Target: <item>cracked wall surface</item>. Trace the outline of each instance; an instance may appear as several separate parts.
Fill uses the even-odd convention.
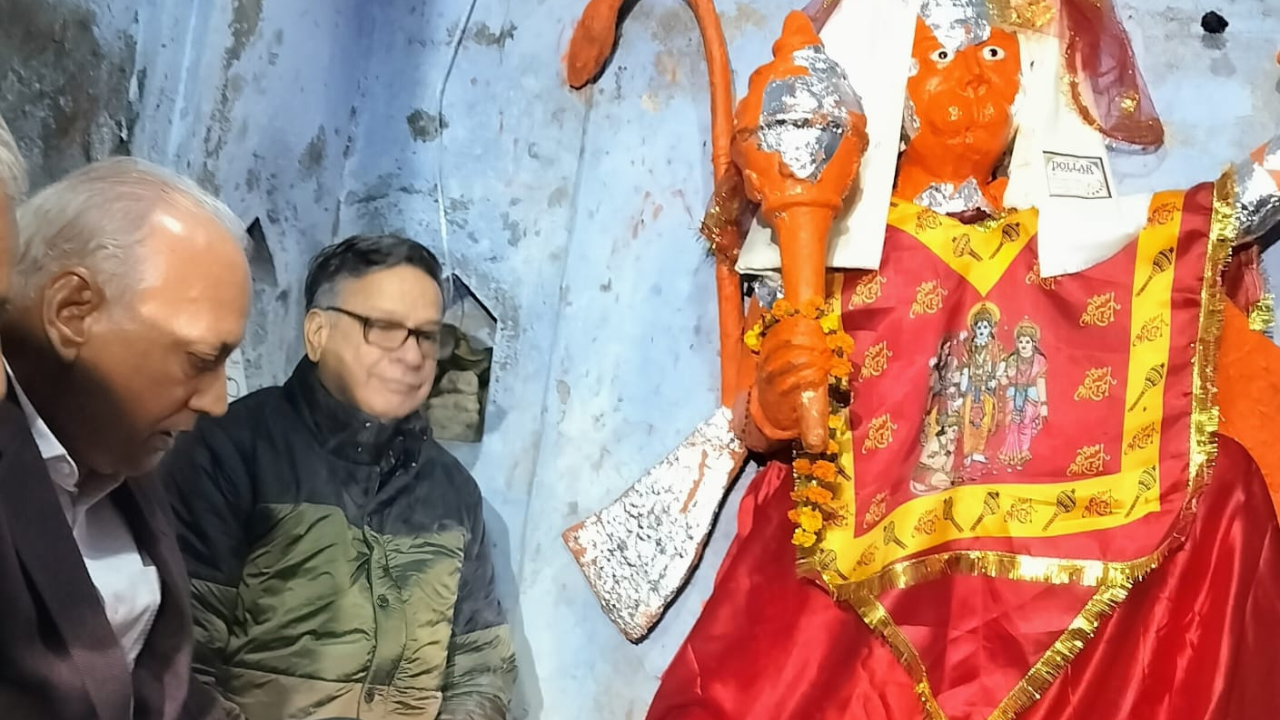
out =
[[[254,247],[254,310],[242,349],[247,385],[252,389],[284,380],[301,356],[302,284],[309,256],[335,239],[345,169],[356,133],[355,99],[366,54],[369,14],[342,0],[199,0],[193,3],[159,3],[143,16],[138,58],[153,79],[141,98],[142,111],[134,144],[136,153],[186,172],[225,200],[247,224],[258,217],[264,233]]]
[[[0,113],[6,118],[29,164],[33,191],[89,161],[131,152],[131,135],[138,116],[132,99],[145,83],[145,72],[134,76],[136,35],[135,15],[141,0],[0,0]]]

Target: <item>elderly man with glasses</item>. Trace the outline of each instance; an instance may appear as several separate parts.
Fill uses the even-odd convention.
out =
[[[505,719],[515,672],[514,647],[494,590],[493,568],[485,535],[480,492],[468,472],[432,438],[422,408],[435,380],[437,362],[451,351],[452,336],[442,322],[444,306],[439,262],[423,245],[397,236],[356,236],[325,249],[312,261],[305,285],[304,358],[284,386],[262,389],[233,404],[225,418],[202,422],[174,450],[164,468],[192,581],[197,671],[252,720],[343,718]]]

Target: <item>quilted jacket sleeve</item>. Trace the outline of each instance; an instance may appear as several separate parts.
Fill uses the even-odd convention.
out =
[[[440,720],[505,720],[517,672],[510,630],[495,591],[494,568],[485,532],[482,504],[478,492],[469,512],[470,532],[462,568],[446,671],[443,705],[439,716]]]
[[[228,639],[227,628],[235,602],[242,564],[247,550],[246,526],[251,508],[251,494],[248,475],[235,447],[212,419],[202,419],[195,430],[182,437],[166,460],[161,472],[173,508],[179,544],[191,578],[192,610],[195,642],[193,664],[197,677],[216,688]]]

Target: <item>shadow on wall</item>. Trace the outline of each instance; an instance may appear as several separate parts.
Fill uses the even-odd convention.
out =
[[[525,631],[523,616],[514,591],[517,585],[515,568],[512,561],[510,532],[497,510],[485,499],[484,504],[486,531],[493,556],[496,584],[506,612],[518,661],[517,685],[508,715],[508,720],[527,720],[540,718],[543,704],[537,680],[539,675],[534,664],[534,656]],[[513,590],[510,596],[505,596],[507,588]]]

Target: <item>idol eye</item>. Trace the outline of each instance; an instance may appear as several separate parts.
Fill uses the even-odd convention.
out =
[[[997,46],[988,46],[983,49],[983,57],[987,60],[994,61],[1003,59],[1006,55],[1004,49]]]
[[[940,65],[946,65],[952,58],[952,53],[946,49],[939,49],[930,54],[930,59]]]

